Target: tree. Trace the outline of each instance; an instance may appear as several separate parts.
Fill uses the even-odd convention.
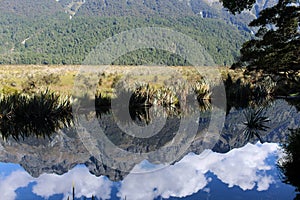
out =
[[[300,11],[299,2],[295,0],[279,0],[275,6],[262,10],[258,18],[252,21],[248,26],[259,27],[254,39],[251,40],[244,43],[240,51],[241,55],[237,63],[232,66],[234,68],[238,66],[246,66],[248,71],[263,70],[265,73],[279,75],[282,77],[289,78],[293,77],[296,71],[300,70],[300,30],[299,26],[300,20]],[[245,8],[249,8],[253,5],[253,1],[249,0],[242,4],[239,4],[237,0],[234,4],[232,0],[223,0],[223,4],[233,13],[239,12]]]
[[[230,9],[228,10],[234,14],[235,13],[239,13],[245,9],[248,9],[252,8],[253,4],[257,1],[255,0],[220,0],[223,4],[224,7],[228,9]]]
[[[283,158],[282,159],[278,161],[278,166],[284,176],[282,176],[283,182],[286,183],[290,184],[296,187],[296,195],[295,200],[297,199],[299,200],[300,198],[300,182],[299,178],[300,174],[299,172],[300,162],[300,129],[298,128],[299,129],[294,129],[290,130],[291,132],[288,136],[288,137],[287,141],[283,144],[283,149],[285,154]]]

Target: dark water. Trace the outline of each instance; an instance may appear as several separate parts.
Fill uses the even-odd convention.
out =
[[[97,126],[101,128],[103,134],[116,148],[106,147],[101,135],[95,135],[91,130],[88,136],[79,128],[70,127],[60,130],[45,138],[38,138],[33,135],[21,140],[17,141],[12,138],[0,141],[0,187],[1,199],[73,199],[73,187],[75,199],[89,199],[93,196],[97,199],[285,199],[295,199],[299,188],[299,162],[296,158],[299,154],[299,136],[300,114],[297,109],[297,102],[288,102],[284,100],[276,100],[264,105],[264,109],[261,115],[267,117],[270,121],[266,122],[267,130],[258,133],[264,143],[260,143],[257,136],[247,138],[244,133],[246,118],[245,114],[251,108],[231,108],[220,130],[215,126],[210,109],[202,110],[196,119],[193,112],[186,115],[175,115],[171,112],[155,121],[156,112],[145,110],[140,111],[134,110],[129,113],[136,126],[125,118],[117,118],[107,109],[103,114],[98,110]],[[134,132],[131,133],[132,127],[137,128],[142,127],[142,132],[148,129],[154,130],[157,134],[146,137],[141,137]],[[193,130],[193,126],[197,124],[197,132],[193,135],[185,134],[181,137],[178,136],[181,126],[189,121],[193,121],[182,130],[188,133]],[[78,120],[83,124],[96,116],[95,112]],[[160,122],[166,120],[162,126],[154,126]]]

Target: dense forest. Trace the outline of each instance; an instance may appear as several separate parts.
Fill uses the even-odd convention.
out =
[[[227,22],[223,19],[226,16],[208,8],[207,9],[206,17],[195,15],[193,11],[188,12],[185,6],[181,8],[186,10],[186,15],[180,15],[184,12],[175,10],[180,8],[179,1],[174,1],[172,6],[161,2],[160,5],[152,5],[152,9],[148,9],[152,1],[145,1],[147,8],[143,8],[144,13],[137,9],[137,5],[133,4],[124,5],[119,3],[106,5],[106,7],[112,6],[112,8],[106,9],[112,13],[105,12],[101,15],[99,10],[104,5],[98,5],[99,1],[88,1],[85,6],[79,7],[72,7],[66,10],[71,1],[61,1],[59,5],[48,1],[41,1],[36,5],[32,5],[32,0],[22,1],[22,5],[18,0],[12,1],[4,1],[0,8],[0,64],[81,64],[92,49],[108,38],[123,31],[144,27],[166,27],[188,35],[200,43],[208,52],[217,64],[222,65],[231,65],[239,54],[239,50],[243,42],[250,39],[251,35],[249,31],[238,26],[234,26],[233,23],[244,24],[235,17],[229,17]],[[153,49],[143,49],[140,51],[132,52],[115,61],[113,64],[148,64],[144,62],[156,64],[173,65],[188,65],[182,58],[167,52],[157,51],[153,51]],[[120,14],[120,9],[114,6],[118,5],[127,7],[122,10],[123,15],[111,12],[116,9]],[[150,14],[155,11],[159,12],[158,16]],[[138,13],[131,13],[133,9]],[[126,9],[131,10],[126,14]],[[158,10],[155,6],[159,6],[160,10]],[[40,9],[33,9],[36,6]],[[74,13],[70,14],[73,8]],[[197,5],[192,8],[197,9]],[[75,16],[75,11],[78,11]]]

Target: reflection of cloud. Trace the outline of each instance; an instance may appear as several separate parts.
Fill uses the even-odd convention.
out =
[[[160,195],[165,198],[172,196],[183,197],[196,192],[205,187],[207,183],[205,176],[201,173],[200,173],[187,163],[181,162],[175,165],[150,173],[129,174],[124,180],[121,187],[120,191],[120,195],[124,198],[131,199],[153,199]]]
[[[249,144],[241,148],[232,150],[224,155],[207,150],[200,155],[190,153],[181,160],[173,165],[163,168],[159,165],[153,165],[149,162],[145,161],[135,167],[132,173],[127,176],[122,182],[118,195],[120,197],[128,199],[153,199],[159,196],[166,198],[171,196],[178,197],[184,197],[202,190],[209,193],[211,191],[206,186],[212,180],[211,177],[206,177],[207,172],[211,172],[230,187],[237,186],[244,190],[253,189],[260,191],[267,190],[274,180],[267,172],[272,169],[272,163],[267,165],[266,160],[270,154],[275,153],[280,156],[281,151],[277,151],[279,145],[266,143],[262,144],[259,143],[255,145]],[[33,187],[33,193],[46,199],[55,194],[63,194],[65,199],[71,195],[73,182],[76,190],[75,194],[78,199],[83,196],[87,197],[96,196],[100,199],[110,199],[113,183],[104,177],[96,177],[90,173],[86,167],[79,166],[62,175],[44,174],[37,178],[32,178],[27,172],[18,170],[3,176],[0,175],[0,189],[1,199],[11,200],[16,198],[16,189],[27,186],[31,183],[35,183]]]
[[[39,178],[32,178],[27,172],[23,171],[14,171],[9,175],[5,177],[0,177],[0,189],[1,199],[12,200],[16,198],[16,190],[22,187],[26,187],[29,183],[33,182],[37,183],[33,187],[33,193],[47,199],[51,196],[57,194],[64,194],[65,200],[68,196],[72,196],[72,185],[74,184],[76,192],[75,193],[76,197],[79,198],[82,196],[89,197],[96,196],[100,199],[110,199],[111,188],[113,183],[103,176],[99,177],[95,177],[94,175],[90,174],[87,168],[80,167],[76,167],[64,175],[46,174],[41,175]]]
[[[106,178],[102,176],[100,177],[96,177],[90,173],[88,169],[84,167],[79,167],[74,169],[63,175],[43,174],[36,180],[37,184],[33,188],[34,193],[45,198],[49,198],[51,196],[55,194],[64,194],[65,198],[72,195],[71,190],[73,182],[76,190],[76,197],[79,198],[83,196],[88,197],[92,197],[92,195],[96,196],[102,199],[109,199],[110,197],[112,183]]]
[[[142,173],[131,173],[124,179],[118,195],[123,198],[127,197],[129,199],[152,199],[159,196],[166,198],[171,196],[182,197],[193,194],[206,186],[209,180],[205,178],[205,174],[209,171],[215,174],[220,180],[229,185],[229,187],[238,186],[243,190],[252,189],[256,186],[258,191],[267,190],[274,181],[272,177],[267,175],[266,171],[271,170],[271,166],[265,163],[266,158],[272,153],[276,152],[279,147],[275,144],[258,144],[254,145],[248,144],[242,148],[235,149],[225,154],[214,153],[210,150],[207,150],[200,155],[190,154],[185,157],[174,165],[154,172]],[[148,170],[143,168],[143,166],[137,166],[134,170],[134,172],[144,172]]]
[[[0,189],[1,199],[10,200],[11,200],[15,199],[17,195],[16,196],[15,190],[19,188],[27,186],[31,181],[31,176],[27,173],[23,171],[13,171],[9,176],[5,177],[0,177]]]
[[[217,177],[225,183],[229,184],[229,188],[235,185],[238,186],[244,190],[249,189],[253,189],[257,183],[259,187],[258,190],[266,190],[273,181],[273,179],[267,176],[265,172],[266,170],[270,170],[272,166],[266,165],[265,160],[269,154],[277,150],[278,146],[275,144],[267,144],[259,145],[261,144],[254,145],[249,144],[239,149],[235,149],[231,151],[226,154],[217,154],[217,159],[212,166],[208,166],[208,170],[212,172],[217,175]],[[262,173],[257,174],[258,169]]]

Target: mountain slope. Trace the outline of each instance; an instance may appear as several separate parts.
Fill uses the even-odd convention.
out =
[[[236,27],[226,24],[220,20],[214,19],[203,19],[199,17],[186,17],[178,19],[148,18],[120,17],[122,18],[97,18],[77,17],[70,20],[46,20],[35,22],[28,21],[24,22],[17,19],[14,23],[18,26],[4,25],[5,30],[1,35],[3,39],[4,45],[0,47],[0,53],[2,47],[2,54],[0,54],[0,63],[5,64],[81,64],[90,51],[107,38],[124,31],[132,29],[153,26],[166,27],[186,34],[199,42],[210,54],[218,65],[228,65],[232,63],[242,43],[250,36],[245,32],[241,33]],[[180,65],[176,62],[172,62],[171,58],[165,63],[156,63],[166,65]],[[126,58],[122,64],[134,64],[131,59]],[[155,55],[153,56],[146,52],[142,57],[152,57],[150,59],[155,60]]]
[[[135,28],[154,26],[165,27],[173,29],[188,35],[199,42],[211,55],[217,64],[222,65],[230,65],[238,55],[239,49],[242,43],[250,38],[250,30],[246,24],[247,20],[252,16],[248,13],[238,16],[234,16],[230,14],[224,9],[218,1],[212,0],[118,0],[43,0],[39,1],[31,0],[3,0],[0,6],[0,64],[81,64],[88,53],[99,44],[107,38],[118,33]],[[177,65],[181,65],[181,62],[172,62],[167,59],[166,63],[159,63],[157,64]],[[121,61],[122,64],[134,64],[135,60],[125,58],[125,61]],[[146,52],[147,56],[152,57],[148,60],[155,60],[156,56],[151,56],[149,52]]]
[[[65,11],[61,4],[54,0],[37,0],[39,1],[31,0],[1,0],[0,9],[0,14],[1,18],[4,14],[19,16],[19,17],[23,17],[24,19],[31,18],[39,18],[45,16],[54,16]]]

